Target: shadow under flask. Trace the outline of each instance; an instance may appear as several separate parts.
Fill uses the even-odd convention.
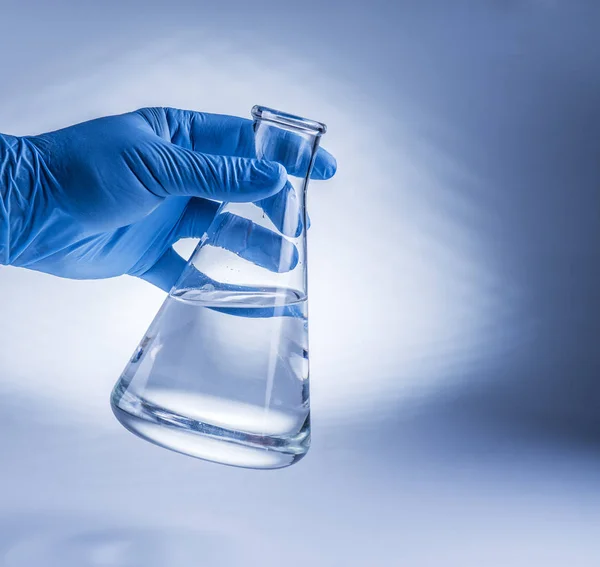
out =
[[[180,277],[163,304],[113,390],[110,404],[118,420],[131,432],[162,447],[203,459],[235,466],[264,469],[285,467],[302,459],[310,446],[310,431],[306,227],[306,190],[321,136],[327,130],[324,124],[259,106],[252,109],[256,157],[279,162],[287,168],[288,181],[282,192],[256,203],[223,203]]]

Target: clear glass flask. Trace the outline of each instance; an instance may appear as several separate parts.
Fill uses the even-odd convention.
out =
[[[310,446],[309,370],[308,343],[306,225],[306,190],[321,136],[327,130],[324,124],[259,106],[252,108],[256,156],[284,164],[289,175],[285,188],[277,195],[255,203],[224,203],[156,316],[113,390],[111,401],[116,418],[131,432],[162,447],[203,459],[236,466],[267,469],[289,466],[303,457]]]

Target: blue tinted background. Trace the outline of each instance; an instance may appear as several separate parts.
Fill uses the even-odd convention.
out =
[[[600,5],[594,2],[525,1],[297,2],[99,2],[2,0],[0,24],[0,132],[32,134],[97,116],[149,105],[168,105],[247,116],[252,104],[266,104],[329,123],[324,144],[338,157],[339,173],[331,183],[311,185],[310,273],[313,448],[301,464],[279,472],[256,472],[219,467],[159,449],[128,434],[114,421],[107,401],[112,386],[163,299],[162,293],[132,278],[79,283],[5,267],[0,268],[0,448],[0,565],[17,566],[265,565],[365,566],[598,565],[600,558],[599,354],[600,214]],[[188,255],[194,242],[183,242],[180,251]]]

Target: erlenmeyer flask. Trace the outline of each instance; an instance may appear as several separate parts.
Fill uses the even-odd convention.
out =
[[[114,414],[127,429],[153,443],[189,455],[226,464],[254,468],[278,468],[292,464],[304,456],[310,444],[307,290],[306,223],[305,197],[310,173],[326,125],[263,107],[252,108],[256,156],[284,164],[290,177],[284,189],[273,197],[251,204],[224,203],[197,247],[180,278],[165,301],[114,388],[111,400]]]

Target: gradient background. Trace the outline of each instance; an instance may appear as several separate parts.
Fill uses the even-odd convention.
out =
[[[152,1],[0,0],[0,132],[30,135],[90,118],[149,105],[175,106],[247,116],[253,103],[267,105],[328,122],[324,145],[338,157],[339,173],[332,182],[311,185],[310,273],[313,446],[308,457],[295,467],[275,472],[253,472],[204,463],[145,444],[121,428],[111,414],[107,398],[114,383],[165,295],[133,277],[80,283],[7,267],[0,268],[0,565],[9,567],[300,566],[597,566],[600,562],[600,323],[600,2],[556,0],[352,1]],[[183,242],[182,253],[190,253],[194,242]]]

